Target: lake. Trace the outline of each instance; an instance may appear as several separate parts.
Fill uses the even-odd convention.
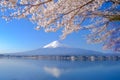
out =
[[[64,61],[46,60],[37,60],[19,59],[0,59],[0,80],[120,80],[120,61],[92,61],[94,62],[86,61]]]

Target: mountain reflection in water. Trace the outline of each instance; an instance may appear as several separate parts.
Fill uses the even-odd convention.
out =
[[[118,61],[96,61],[92,62],[86,61],[59,61],[37,60],[33,60],[15,59],[0,59],[0,80],[93,80],[120,80],[120,62]]]

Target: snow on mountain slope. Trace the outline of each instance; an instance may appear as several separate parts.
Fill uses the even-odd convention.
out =
[[[55,48],[64,47],[68,47],[66,45],[62,44],[58,41],[54,41],[42,47],[45,48]]]

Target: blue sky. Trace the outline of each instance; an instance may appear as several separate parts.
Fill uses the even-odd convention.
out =
[[[18,52],[32,50],[40,48],[49,43],[56,40],[59,40],[61,43],[66,44],[70,46],[79,48],[93,50],[97,51],[106,52],[102,50],[102,44],[87,44],[86,41],[85,37],[86,31],[79,32],[75,32],[67,36],[66,39],[62,40],[60,40],[60,35],[62,35],[62,34],[61,30],[58,31],[54,33],[55,32],[45,33],[42,29],[39,31],[37,31],[33,28],[35,28],[35,24],[32,23],[25,19],[15,20],[9,21],[11,22],[6,22],[5,20],[0,18],[0,53],[1,53]]]
[[[62,35],[62,34],[61,30],[58,31],[54,33],[55,32],[45,33],[43,29],[42,29],[39,31],[37,31],[34,29],[36,25],[25,19],[15,20],[9,21],[11,22],[6,22],[4,19],[0,18],[0,53],[4,53],[8,52],[6,53],[13,52],[18,52],[32,50],[40,48],[49,43],[53,41],[58,40],[62,43],[70,46],[79,48],[93,50],[103,52],[112,52],[110,51],[106,51],[102,50],[102,44],[87,44],[85,37],[85,35],[88,33],[85,31],[75,32],[67,36],[66,39],[62,40],[60,40],[60,35]],[[105,3],[107,4],[103,4],[103,6],[99,9],[104,9],[110,7],[111,5],[111,3]],[[117,7],[120,8],[120,6]]]

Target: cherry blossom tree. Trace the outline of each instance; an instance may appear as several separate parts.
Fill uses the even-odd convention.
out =
[[[55,32],[60,29],[62,28],[63,29],[61,39],[63,39],[69,34],[73,32],[87,30],[89,31],[89,34],[87,36],[87,41],[90,43],[104,43],[103,46],[104,49],[112,49],[119,52],[120,50],[120,0],[0,0],[1,17],[5,19],[7,21],[14,19],[18,19],[25,18],[29,20],[37,25],[35,29],[38,30],[43,27],[46,32]]]

